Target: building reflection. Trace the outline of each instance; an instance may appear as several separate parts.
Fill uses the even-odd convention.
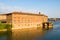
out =
[[[6,32],[7,40],[12,40],[12,31],[8,31]]]
[[[38,37],[42,38],[45,34],[45,31],[44,30],[36,29],[22,29],[20,30],[13,30],[12,33],[12,40],[34,40]]]
[[[26,29],[19,29],[11,31],[4,32],[0,32],[0,40],[37,40],[38,37],[41,38],[45,35],[46,31],[34,28],[28,29],[30,28]]]
[[[0,31],[0,40],[11,40],[12,35],[12,31],[8,31],[4,32],[5,31]]]

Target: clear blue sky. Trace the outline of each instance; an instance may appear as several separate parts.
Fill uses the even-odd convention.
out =
[[[57,17],[55,18],[59,17],[60,19],[60,0],[0,0],[0,13],[4,13],[16,11],[20,11],[27,12],[38,13],[39,11],[43,14],[48,15],[50,17]]]

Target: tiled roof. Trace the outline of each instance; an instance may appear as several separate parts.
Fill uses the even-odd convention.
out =
[[[30,15],[42,16],[47,16],[43,14],[36,14],[32,13],[20,12],[10,12],[12,13],[8,13],[7,15],[12,14],[19,14]]]

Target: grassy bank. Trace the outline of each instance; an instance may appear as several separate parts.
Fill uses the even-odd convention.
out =
[[[12,26],[12,25],[4,23],[0,23],[0,31],[3,30],[11,30]]]

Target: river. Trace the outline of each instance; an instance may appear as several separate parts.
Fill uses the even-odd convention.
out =
[[[60,40],[60,21],[54,21],[56,22],[52,22],[54,23],[53,28],[52,30],[44,30],[36,29],[38,30],[34,29],[26,29],[16,30],[4,32],[0,32],[0,40]]]

